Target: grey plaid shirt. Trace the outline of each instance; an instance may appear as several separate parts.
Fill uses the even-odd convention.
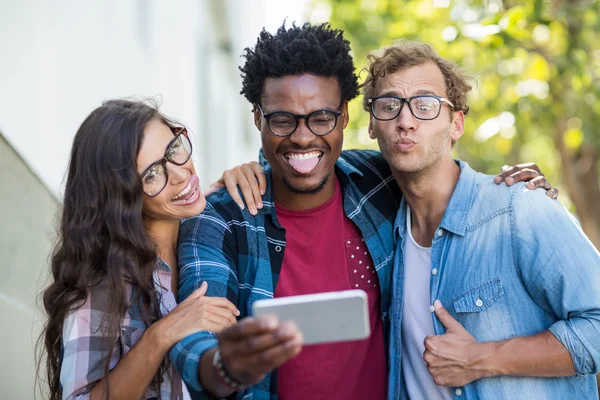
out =
[[[89,400],[89,393],[96,383],[103,379],[105,362],[110,346],[114,347],[109,366],[112,371],[119,361],[137,342],[142,336],[146,329],[145,324],[135,312],[136,308],[132,306],[124,315],[120,325],[120,332],[116,342],[110,343],[101,325],[105,312],[106,301],[102,301],[99,295],[92,292],[88,296],[84,304],[80,307],[68,314],[64,322],[62,341],[62,351],[60,367],[61,399],[66,400]],[[161,312],[163,316],[176,307],[176,300],[171,290],[171,268],[162,260],[158,258],[154,275],[155,288],[160,295]],[[160,389],[162,399],[182,400],[189,397],[182,394],[184,390],[181,379],[171,364],[169,368],[162,377]],[[157,398],[157,393],[149,388],[141,399],[148,400]],[[128,298],[132,301],[135,293],[130,285],[128,291]]]

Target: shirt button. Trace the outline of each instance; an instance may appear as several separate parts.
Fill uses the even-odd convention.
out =
[[[282,249],[281,246],[276,246],[275,249],[276,252],[281,252]]]
[[[437,232],[438,237],[441,237],[443,234],[443,230],[441,229],[440,228]]]
[[[430,307],[429,305],[429,310],[430,312],[434,312],[435,310],[435,308],[432,304]]]
[[[461,396],[462,394],[462,390],[459,388],[458,387],[455,391],[455,393],[457,396]]]
[[[483,301],[479,298],[478,297],[475,303],[476,306],[479,307],[483,306]]]
[[[439,271],[435,268],[433,268],[431,272],[433,274],[431,275],[436,275],[438,272]]]

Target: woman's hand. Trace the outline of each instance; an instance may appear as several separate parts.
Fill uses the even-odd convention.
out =
[[[241,209],[244,209],[244,202],[240,196],[238,190],[238,186],[241,191],[249,211],[253,216],[258,213],[257,209],[262,209],[262,196],[265,192],[266,188],[266,180],[264,172],[257,162],[253,161],[248,163],[242,164],[224,172],[221,178],[216,182],[210,185],[204,194],[207,195],[225,186],[234,201],[239,205]]]
[[[150,334],[154,335],[157,341],[168,349],[188,335],[201,331],[221,332],[225,328],[232,326],[237,322],[236,318],[240,314],[235,305],[225,298],[217,297],[209,297],[205,296],[208,286],[207,282],[203,282],[201,286],[197,289],[186,299],[160,320],[151,326],[148,330]]]

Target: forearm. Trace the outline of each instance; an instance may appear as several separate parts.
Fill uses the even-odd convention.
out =
[[[157,328],[150,327],[135,346],[122,358],[108,376],[97,383],[92,389],[90,393],[90,400],[102,400],[107,398],[107,381],[111,400],[117,400],[121,399],[125,400],[142,398],[155,374],[156,374],[168,351],[169,347],[160,336],[161,334]]]
[[[570,354],[564,346],[550,331],[547,330],[536,335],[517,337],[499,342],[480,343],[485,347],[484,356],[479,364],[483,377],[492,376],[518,376],[541,377],[562,377],[575,375],[576,371]]]
[[[217,398],[223,398],[228,396],[234,392],[234,391],[225,385],[218,377],[215,369],[212,364],[214,356],[217,350],[218,349],[214,348],[205,352],[202,357],[199,366],[198,372],[199,380],[205,390]]]

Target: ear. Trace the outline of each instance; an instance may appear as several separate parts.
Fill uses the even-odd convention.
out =
[[[260,111],[256,105],[253,105],[253,109],[254,123],[256,127],[260,132],[261,130],[261,128],[262,116]]]
[[[341,108],[342,115],[341,116],[343,120],[342,128],[344,129],[347,127],[349,120],[348,101],[344,101]]]
[[[369,119],[368,131],[369,137],[372,139],[376,139],[376,135],[374,130],[373,123],[374,118],[371,115]]]
[[[463,135],[464,131],[464,121],[465,117],[463,111],[454,112],[453,119],[451,123],[452,127],[450,134],[451,139],[457,141]]]

